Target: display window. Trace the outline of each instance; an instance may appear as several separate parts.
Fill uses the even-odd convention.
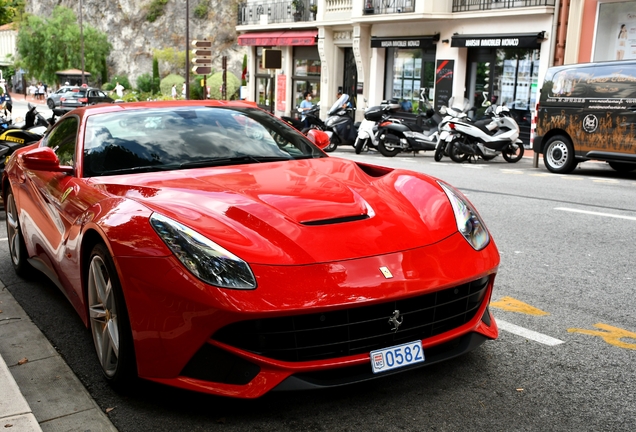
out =
[[[255,100],[258,106],[266,110],[270,111],[273,103],[271,94],[275,94],[275,85],[273,76],[270,76],[270,71],[261,67],[262,65],[262,53],[263,47],[257,47],[255,59],[256,63],[255,72],[256,70],[255,79],[256,84],[255,93]]]
[[[321,66],[317,47],[312,46],[308,47],[294,47],[294,65],[292,77],[293,100],[294,108],[298,107],[305,97],[306,92],[312,93],[312,103],[318,103],[320,100],[320,88]]]
[[[435,49],[412,49],[388,48],[387,59],[387,82],[385,85],[385,98],[398,100],[402,106],[403,111],[416,112],[418,108],[423,109],[427,108],[420,105],[420,99],[421,89],[431,89],[434,87],[435,73]]]

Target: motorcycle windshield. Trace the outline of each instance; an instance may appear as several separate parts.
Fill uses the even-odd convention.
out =
[[[328,113],[328,115],[333,115],[339,111],[340,111],[342,106],[349,100],[349,96],[347,94],[343,94],[334,104],[331,108]]]

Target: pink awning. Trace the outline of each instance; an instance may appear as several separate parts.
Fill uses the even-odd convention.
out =
[[[317,30],[311,30],[291,31],[277,31],[269,32],[247,33],[243,34],[238,37],[238,44],[244,46],[311,46],[316,45],[318,32]]]

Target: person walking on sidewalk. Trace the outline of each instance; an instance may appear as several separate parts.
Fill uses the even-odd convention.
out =
[[[119,99],[122,99],[123,97],[124,86],[117,82],[115,87],[114,89]]]

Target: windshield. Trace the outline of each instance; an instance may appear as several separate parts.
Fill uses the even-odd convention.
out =
[[[155,171],[251,163],[262,163],[287,160],[326,157],[322,152],[303,136],[283,122],[263,111],[251,108],[193,107],[177,108],[145,109],[94,115],[88,118],[86,125],[84,148],[84,176],[89,177],[134,172]]]

